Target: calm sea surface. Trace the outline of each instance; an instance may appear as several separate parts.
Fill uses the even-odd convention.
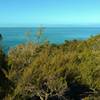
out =
[[[88,27],[69,27],[71,28],[67,27],[53,27],[48,28],[44,28],[44,32],[41,38],[41,41],[43,41],[47,40],[51,42],[52,43],[58,43],[56,44],[62,43],[66,40],[80,39],[83,40],[89,38],[91,36],[95,35],[100,34],[100,28]],[[10,48],[22,43],[25,43],[29,41],[34,41],[36,40],[36,36],[35,35],[38,30],[38,28],[0,28],[0,32],[3,36],[3,40],[0,42],[0,46],[1,44],[2,46],[4,50],[4,51],[8,51],[9,49]],[[27,32],[31,32],[31,33],[28,37],[25,33]]]

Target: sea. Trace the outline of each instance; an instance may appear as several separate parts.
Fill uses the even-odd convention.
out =
[[[42,33],[40,39],[41,42],[48,41],[51,43],[58,44],[64,43],[65,40],[85,40],[92,36],[94,36],[100,34],[100,28],[98,27],[46,27],[42,29]],[[16,46],[20,44],[24,44],[30,42],[35,42],[37,38],[37,35],[36,35],[39,31],[39,27],[4,27],[2,28],[1,26],[0,31],[0,33],[2,36],[3,37],[1,41],[0,39],[0,46],[3,48],[4,52],[8,52],[10,48],[16,47]]]

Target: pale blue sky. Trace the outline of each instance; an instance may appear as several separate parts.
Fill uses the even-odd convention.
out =
[[[36,26],[41,24],[44,25],[100,25],[100,0],[0,0],[0,26],[2,27],[13,26]]]

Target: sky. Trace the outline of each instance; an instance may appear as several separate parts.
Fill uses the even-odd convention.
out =
[[[14,27],[21,26],[34,26],[43,25],[47,26],[60,25],[92,25],[90,26],[95,25],[97,26],[100,25],[100,0],[0,0],[0,27],[10,27],[16,26]]]

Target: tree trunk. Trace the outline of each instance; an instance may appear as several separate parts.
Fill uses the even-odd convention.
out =
[[[45,95],[45,100],[48,100],[48,96],[50,95],[46,94]]]
[[[40,96],[40,99],[43,100],[44,100],[44,98]]]
[[[40,94],[41,93],[37,93],[41,100],[45,100],[44,99]]]

